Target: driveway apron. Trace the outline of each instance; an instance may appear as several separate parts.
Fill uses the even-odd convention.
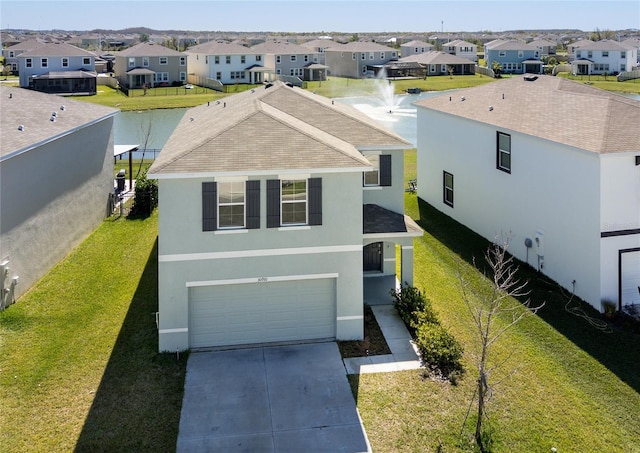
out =
[[[195,452],[369,452],[368,442],[357,411],[337,345],[331,342],[300,345],[252,348],[191,354],[188,362],[177,446],[178,453]]]

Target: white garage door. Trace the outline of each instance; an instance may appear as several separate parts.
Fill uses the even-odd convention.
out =
[[[621,294],[622,306],[634,304],[640,304],[640,250],[636,250],[632,251],[627,251],[621,254]]]
[[[195,287],[189,288],[189,327],[190,347],[194,348],[216,346],[335,338],[335,279],[324,279]]]

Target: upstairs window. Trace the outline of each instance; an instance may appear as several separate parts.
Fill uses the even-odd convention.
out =
[[[609,56],[609,52],[607,51],[603,51],[602,53],[602,57],[607,57]]]
[[[142,66],[144,67],[148,67],[150,63],[149,61],[149,57],[142,57]]]
[[[90,57],[86,57],[84,58],[83,59],[83,65],[90,65],[91,63],[91,59]]]
[[[233,228],[244,228],[245,224],[245,181],[237,181],[235,182],[222,182],[218,183],[218,229]]]
[[[451,207],[455,206],[454,205],[454,175],[445,171],[443,173],[443,203]]]
[[[246,62],[246,57],[245,55],[241,55],[240,59],[241,63],[241,64],[245,64]]]
[[[262,56],[260,55],[256,55],[255,57],[255,61],[257,62],[261,62],[262,60]]]
[[[271,228],[285,226],[322,225],[322,178],[311,178],[309,179],[295,179],[267,180],[267,227]]]
[[[220,64],[220,58],[219,56],[215,56],[214,59],[214,64]]]
[[[48,59],[46,58],[41,58],[41,67],[43,68],[47,68],[48,66]]]
[[[497,153],[496,151],[497,159],[497,169],[498,169],[507,173],[511,173],[511,136],[507,134],[501,132],[497,132]]]
[[[181,56],[179,60],[179,65],[182,66],[186,66],[186,58],[185,56]]]
[[[128,67],[131,68],[135,67],[135,58],[133,57],[129,57],[128,60]]]
[[[235,229],[256,229],[260,227],[260,181],[239,181],[202,182],[202,230],[207,231]]]
[[[227,64],[231,64],[231,56],[227,55],[226,57],[225,55],[225,63]]]
[[[281,57],[282,56],[278,55],[276,57],[276,63],[279,64],[281,63]]]
[[[292,62],[296,62],[297,60],[297,56],[295,55],[291,55],[290,57],[290,61]]]
[[[63,68],[69,67],[69,59],[67,58],[62,58],[62,64],[61,62]]]
[[[168,63],[168,57],[159,57],[159,64],[162,65],[167,65]]]
[[[33,65],[33,60],[30,58],[26,58],[25,62],[25,66],[28,68],[31,68]]]
[[[383,187],[392,185],[391,163],[391,155],[386,154],[366,154],[365,156],[373,166],[373,169],[363,173],[363,185],[366,187],[382,186]]]
[[[621,57],[622,59],[626,59],[626,51],[621,51]]]

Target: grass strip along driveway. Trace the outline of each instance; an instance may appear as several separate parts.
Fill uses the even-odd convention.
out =
[[[175,354],[158,354],[155,315],[157,308],[157,214],[142,220],[108,219],[15,304],[0,314],[0,450],[4,452],[105,451],[174,451],[181,408],[186,357],[177,360]]]
[[[496,343],[493,364],[508,360],[491,377],[494,382],[504,379],[496,388],[488,407],[489,424],[493,427],[494,452],[549,452],[553,446],[560,452],[640,452],[640,336],[631,329],[612,326],[602,330],[566,310],[581,307],[587,316],[600,320],[600,315],[580,301],[570,298],[570,294],[533,270],[522,266],[520,276],[527,281],[533,307],[544,301],[545,305],[537,314],[519,323]],[[414,240],[415,285],[430,299],[442,322],[463,345],[466,372],[457,386],[425,379],[416,371],[350,376],[358,408],[374,451],[385,452],[458,452],[473,451],[469,439],[475,426],[472,409],[464,429],[463,425],[476,386],[473,355],[477,345],[475,327],[463,301],[457,276],[460,271],[477,290],[486,289],[488,282],[473,266],[474,256],[479,265],[488,244],[485,240],[417,198],[415,194],[406,194],[406,212],[426,230],[424,237]],[[407,153],[407,179],[415,165],[415,150]]]

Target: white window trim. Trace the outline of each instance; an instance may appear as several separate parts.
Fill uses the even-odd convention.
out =
[[[162,65],[168,65],[168,57],[159,57],[159,64]]]
[[[219,186],[217,193],[217,214],[216,218],[217,224],[217,231],[246,230],[246,203],[247,199],[246,190],[246,179],[231,179],[225,180],[222,178],[216,179],[217,185],[226,184],[230,184],[237,183],[242,184],[243,190],[243,199],[242,203],[233,202],[229,203],[221,203],[220,199],[221,191]],[[220,208],[227,206],[243,206],[243,225],[224,226],[220,226]]]
[[[302,227],[311,228],[308,224],[309,220],[309,183],[308,178],[295,178],[292,175],[286,178],[280,179],[280,220],[281,228]],[[305,181],[305,197],[304,201],[305,207],[305,221],[300,223],[283,223],[283,209],[282,209],[285,204],[300,204],[304,202],[301,200],[285,201],[283,198],[283,185],[285,181]]]

